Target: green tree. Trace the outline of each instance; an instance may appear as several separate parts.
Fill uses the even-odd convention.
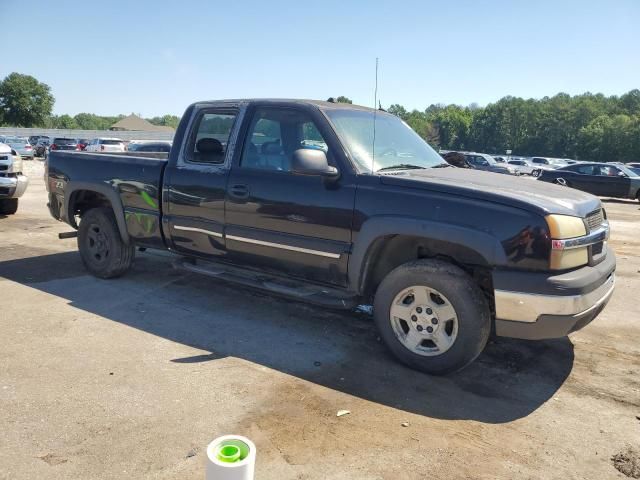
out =
[[[404,107],[398,104],[392,104],[389,108],[388,106],[387,112],[397,116],[405,121],[408,114],[408,113]]]
[[[50,91],[50,87],[31,76],[14,72],[8,75],[0,84],[0,110],[3,124],[19,127],[31,127],[44,125],[51,114],[55,100]]]
[[[345,96],[339,96],[336,98],[336,102],[341,103],[351,104],[353,103],[352,100]]]
[[[60,116],[52,116],[51,121],[52,128],[65,129],[78,129],[79,127],[75,119],[67,114],[64,114]]]
[[[94,114],[88,113],[80,113],[75,115],[74,119],[76,123],[80,129],[92,130],[105,130],[107,129],[118,120],[114,117],[110,117],[100,116]]]
[[[465,108],[455,105],[450,105],[446,107],[432,111],[426,114],[428,120],[438,132],[439,143],[442,148],[459,150],[464,149],[468,142],[468,138],[473,115],[469,108]]]
[[[180,117],[173,115],[167,115],[169,114],[159,117],[154,117],[146,120],[155,125],[168,126],[176,129],[180,121]]]

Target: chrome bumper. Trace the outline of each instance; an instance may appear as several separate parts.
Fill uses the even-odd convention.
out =
[[[613,274],[601,286],[589,293],[582,295],[561,296],[557,295],[543,295],[509,291],[495,290],[496,319],[507,320],[522,322],[535,322],[541,315],[579,315],[597,307],[608,300],[613,293],[615,282],[615,275]]]
[[[581,295],[543,295],[506,291],[495,291],[496,315],[495,325],[496,329],[496,335],[501,336],[534,340],[563,337],[584,327],[597,317],[608,302],[613,294],[615,283],[615,276],[612,272],[603,285],[588,293]]]
[[[19,175],[15,177],[0,177],[0,198],[17,198],[21,197],[24,193],[27,187],[28,183],[28,178],[23,175]],[[2,193],[6,188],[9,193]]]

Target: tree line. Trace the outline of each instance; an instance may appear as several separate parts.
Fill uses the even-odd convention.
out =
[[[634,89],[620,96],[587,93],[573,96],[563,93],[540,99],[526,99],[508,96],[486,106],[432,105],[422,111],[418,110],[408,111],[399,104],[390,105],[388,111],[402,118],[419,134],[433,146],[444,149],[476,151],[495,154],[505,154],[506,150],[512,150],[513,155],[530,156],[534,155],[597,161],[640,161],[640,90]]]
[[[640,90],[634,89],[620,96],[587,93],[573,96],[563,93],[540,99],[529,99],[507,96],[484,107],[473,104],[469,106],[434,104],[422,111],[416,109],[409,111],[399,104],[392,104],[387,110],[403,119],[422,137],[434,147],[449,150],[463,150],[502,154],[509,150],[515,155],[530,156],[535,155],[598,161],[640,161]],[[125,116],[101,116],[89,113],[82,113],[75,115],[51,115],[55,101],[49,86],[30,76],[13,72],[0,82],[0,126],[43,127],[73,129],[104,130]],[[146,119],[155,124],[176,128],[180,118],[173,114]],[[340,95],[334,101],[352,103],[349,98]]]

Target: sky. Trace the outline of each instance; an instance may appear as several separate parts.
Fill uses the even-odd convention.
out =
[[[378,96],[384,107],[395,103],[422,110],[432,103],[487,104],[507,95],[538,98],[562,92],[576,94],[588,91],[617,96],[640,86],[640,0],[524,0],[320,1],[238,0],[214,1],[112,0],[100,1],[0,0],[2,26],[0,33],[0,80],[13,71],[28,74],[49,85],[56,100],[53,113],[74,115],[81,112],[109,115],[136,113],[148,117],[165,114],[180,115],[189,103],[199,100],[231,98],[277,97],[322,99],[344,95],[361,105],[374,105],[375,59],[379,57]]]

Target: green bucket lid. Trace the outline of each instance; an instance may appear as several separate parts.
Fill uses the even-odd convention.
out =
[[[223,442],[217,449],[216,456],[219,461],[227,463],[232,463],[237,462],[241,460],[241,449],[234,443]]]

